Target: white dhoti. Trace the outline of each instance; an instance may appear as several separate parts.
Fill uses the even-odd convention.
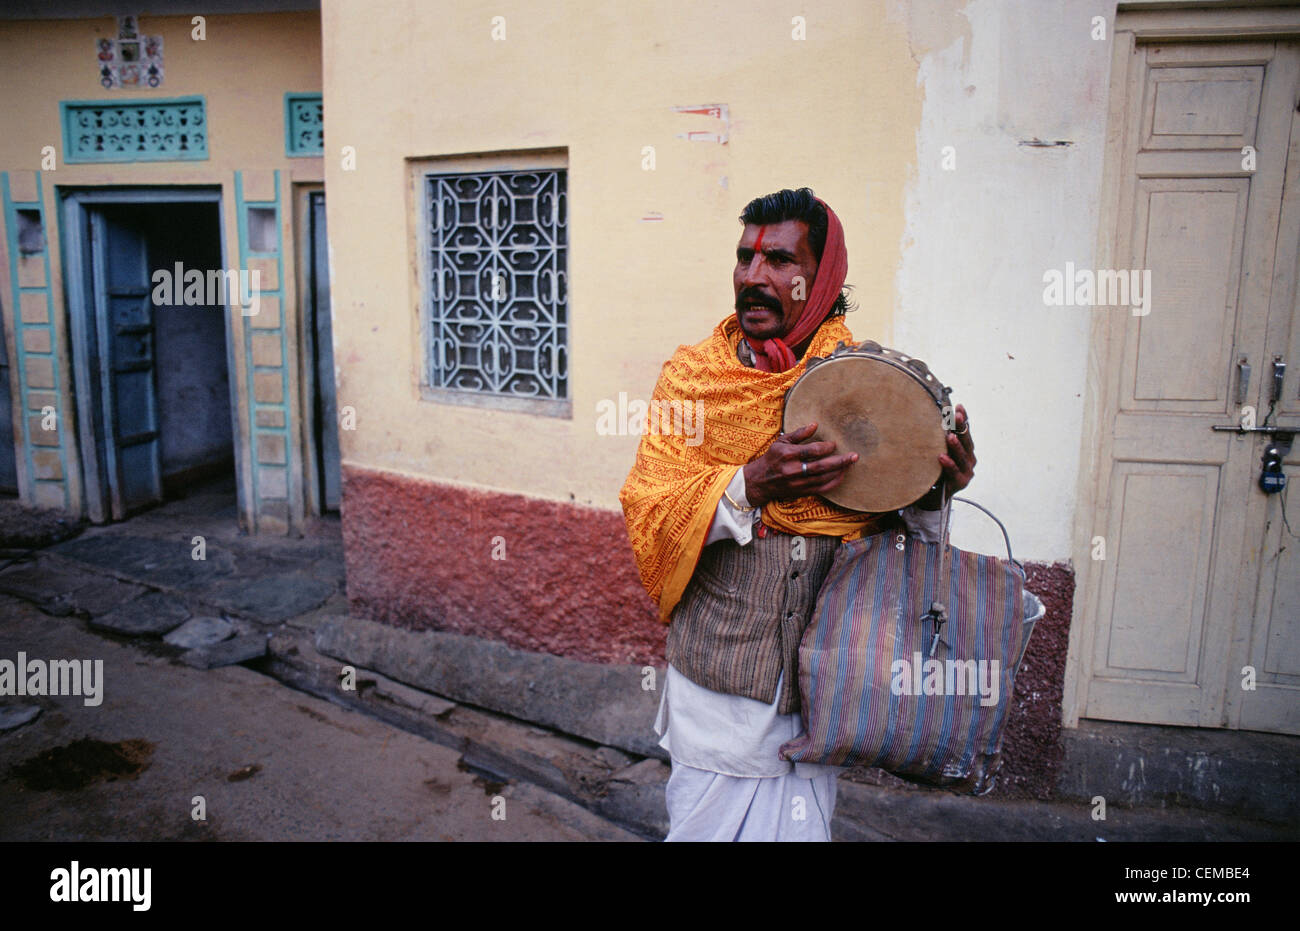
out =
[[[770,705],[742,696],[722,694],[700,686],[669,665],[655,727],[672,761],[672,771],[665,794],[671,825],[667,841],[829,841],[839,767],[791,763],[778,757],[779,746],[803,733],[800,715],[777,713],[780,692]]]
[[[671,829],[665,841],[781,841],[828,842],[836,792],[836,777],[833,773],[810,778],[794,775],[743,778],[705,771],[674,761],[666,792]]]

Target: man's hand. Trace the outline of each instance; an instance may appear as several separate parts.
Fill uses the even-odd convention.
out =
[[[972,479],[976,462],[973,447],[973,440],[969,428],[969,420],[964,406],[959,404],[956,408],[955,419],[956,432],[948,432],[946,438],[949,454],[937,457],[942,469],[938,485],[946,487],[949,498],[967,487]],[[915,506],[927,510],[938,510],[941,506],[941,488],[937,487],[916,502]]]
[[[829,441],[805,442],[815,433],[817,425],[813,423],[778,436],[766,453],[745,466],[746,497],[752,506],[759,507],[775,500],[796,498],[823,493],[835,487],[843,478],[847,467],[859,458],[857,454],[834,455],[835,444]]]

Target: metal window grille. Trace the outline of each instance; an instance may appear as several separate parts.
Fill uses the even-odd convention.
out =
[[[208,133],[204,101],[198,97],[166,101],[116,102],[62,102],[66,162],[111,162],[206,159],[208,155]]]
[[[426,314],[428,346],[427,384],[432,388],[515,399],[560,400],[568,397],[566,172],[561,169],[426,175],[424,187],[428,237]]]

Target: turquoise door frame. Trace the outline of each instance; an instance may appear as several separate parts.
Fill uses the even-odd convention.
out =
[[[20,435],[12,430],[14,400],[11,396],[11,388],[8,349],[4,337],[3,326],[0,326],[0,493],[9,494],[17,494],[19,490],[17,468],[18,444]],[[15,334],[21,334],[20,319],[15,319]],[[17,396],[21,406],[22,393],[20,390]]]
[[[60,246],[63,257],[64,282],[71,338],[80,454],[86,515],[97,523],[123,514],[131,505],[120,498],[121,485],[112,474],[115,449],[112,416],[105,417],[104,395],[108,382],[98,382],[111,376],[99,358],[104,336],[112,337],[105,314],[97,307],[94,231],[99,208],[109,205],[150,205],[205,202],[217,204],[223,268],[228,267],[224,215],[221,209],[221,189],[214,186],[190,187],[127,187],[60,189]],[[242,442],[238,404],[234,349],[227,307],[225,334],[227,366],[230,372],[232,430],[237,444]],[[236,468],[238,497],[242,508],[246,492],[240,470]]]

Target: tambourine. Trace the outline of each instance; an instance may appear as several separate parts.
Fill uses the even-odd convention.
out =
[[[808,359],[805,373],[786,392],[783,420],[785,433],[816,421],[818,428],[809,441],[834,441],[837,455],[856,452],[860,459],[849,466],[842,481],[822,497],[846,509],[867,512],[885,512],[908,506],[923,496],[938,479],[942,470],[937,457],[947,452],[944,417],[950,391],[930,371],[924,362],[869,340],[851,345],[841,341],[828,357]]]

